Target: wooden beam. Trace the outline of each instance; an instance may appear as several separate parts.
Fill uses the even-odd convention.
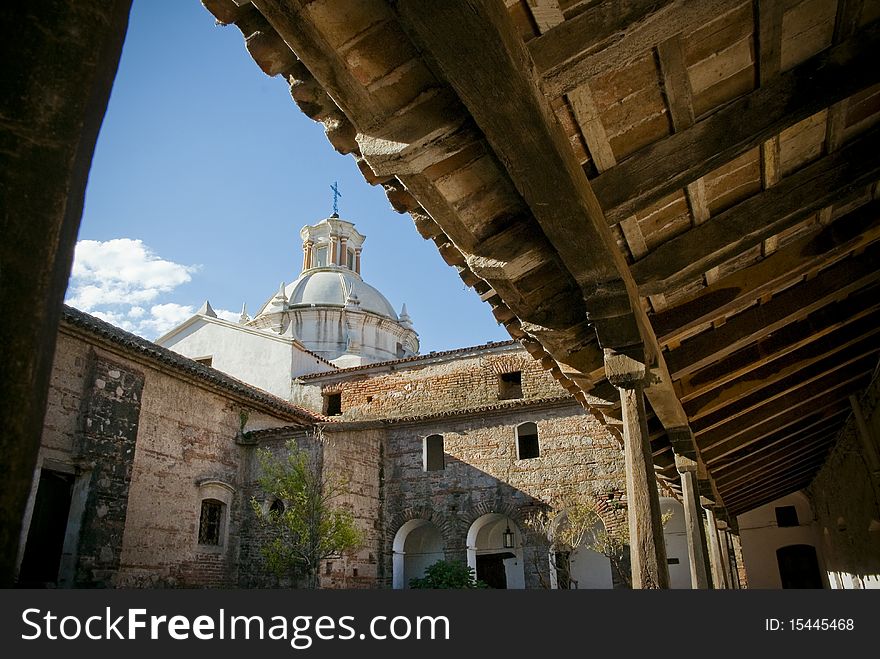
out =
[[[838,0],[833,39],[834,44],[839,43],[854,34],[857,30],[862,11],[863,0]],[[846,126],[846,115],[848,100],[844,99],[829,108],[826,123],[825,146],[826,152],[831,152],[837,149],[842,143]]]
[[[810,442],[820,437],[839,431],[844,419],[844,415],[849,413],[848,409],[839,404],[832,412],[815,418],[810,418],[803,422],[787,428],[767,438],[758,445],[751,445],[730,455],[724,461],[717,461],[711,465],[712,474],[717,469],[725,469],[735,465],[743,463],[750,464],[758,456],[777,450],[781,447],[790,447],[800,442]]]
[[[608,229],[598,202],[546,98],[539,92],[529,55],[501,3],[472,3],[465,0],[401,0],[393,6],[401,22],[422,53],[455,90],[485,136],[573,278],[582,287],[588,313],[603,347],[622,347],[642,344],[642,336],[632,310],[640,303],[626,264]]]
[[[663,243],[644,258],[633,264],[631,268],[642,295],[666,292],[698,277],[704,272],[759,244],[766,238],[795,225],[822,208],[831,205],[880,177],[880,130],[873,130],[857,140],[788,176],[779,183],[723,212],[700,225]]]
[[[863,255],[843,260],[828,268],[814,278],[787,289],[765,303],[749,309],[735,316],[719,327],[708,330],[685,342],[679,348],[668,355],[667,360],[673,377],[677,378],[693,372],[734,352],[837,300],[841,300],[850,294],[880,279],[880,269],[876,268],[880,255],[880,244],[867,248]]]
[[[762,487],[755,486],[746,490],[738,491],[728,495],[733,502],[727,506],[739,509],[741,506],[748,505],[755,501],[769,502],[801,489],[811,483],[822,462],[817,465],[806,467],[782,481],[769,483]]]
[[[849,402],[844,399],[836,399],[822,405],[812,405],[807,409],[796,408],[779,418],[773,419],[773,422],[758,426],[739,436],[737,441],[720,441],[710,448],[704,444],[698,442],[708,465],[744,449],[773,436],[777,436],[787,429],[834,414],[846,409],[844,403]]]
[[[826,457],[835,434],[828,434],[810,442],[810,447],[793,452],[789,449],[771,454],[767,457],[773,459],[766,459],[751,465],[745,466],[736,471],[726,472],[722,475],[716,471],[715,476],[717,482],[727,488],[755,479],[755,475],[772,469],[774,472],[787,471],[800,465],[805,462],[810,462],[820,457]]]
[[[670,36],[678,33],[687,34],[742,5],[742,0],[702,0],[698,3],[683,1],[633,0],[623,3],[616,0],[604,0],[529,42],[529,51],[539,73],[543,78],[542,88],[549,97],[558,97],[596,76],[614,69],[620,69],[649,53],[653,47]]]
[[[806,383],[774,399],[768,399],[762,404],[745,413],[728,419],[716,425],[694,431],[698,443],[708,450],[724,442],[728,442],[760,425],[785,416],[795,409],[820,400],[842,389],[850,390],[853,383],[862,381],[875,364],[866,364],[864,360],[855,362],[844,368],[839,369],[811,382]]]
[[[592,181],[593,187],[610,223],[615,224],[644,207],[707,174],[792,125],[843,99],[855,94],[880,80],[880,71],[875,65],[873,54],[880,48],[880,30],[877,25],[872,25],[850,39],[777,76],[768,84],[730,103],[689,129],[662,139],[642,149]]]
[[[880,202],[875,201],[863,206],[815,232],[788,245],[752,266],[736,271],[702,290],[696,297],[678,304],[664,312],[649,317],[659,340],[663,343],[698,326],[743,308],[755,300],[802,276],[811,270],[818,270],[842,258],[849,252],[862,249],[880,238]]]
[[[770,477],[763,479],[757,479],[753,482],[736,488],[724,488],[728,490],[726,501],[731,501],[735,505],[737,501],[743,500],[756,494],[778,489],[789,485],[794,482],[800,482],[804,479],[811,480],[811,476],[824,463],[824,457],[815,459],[787,473],[781,474],[777,477]]]
[[[773,491],[769,494],[764,494],[760,495],[738,504],[736,508],[731,508],[730,513],[734,515],[740,515],[755,509],[782,497],[800,490],[809,485],[812,481],[812,477],[804,480],[802,483],[797,483],[793,486],[790,486],[781,491]]]
[[[722,399],[733,400],[752,391],[755,382],[773,383],[872,334],[879,328],[876,312],[880,303],[878,287],[871,287],[855,294],[838,303],[832,304],[798,322],[792,324],[720,361],[683,378],[677,383],[679,393],[691,418],[696,418],[716,407],[713,403]]]
[[[686,410],[694,428],[707,429],[727,418],[740,414],[765,401],[774,399],[799,384],[808,382],[880,350],[877,335],[880,331],[880,314],[875,314],[861,323],[849,325],[802,349],[789,354],[786,363],[767,364],[752,371],[727,386],[711,390],[687,406]]]

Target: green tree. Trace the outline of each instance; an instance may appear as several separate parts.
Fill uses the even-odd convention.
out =
[[[286,443],[286,455],[280,459],[264,448],[257,452],[262,474],[257,481],[264,492],[283,504],[267,508],[254,497],[251,501],[253,510],[268,536],[260,548],[270,570],[279,578],[290,577],[296,582],[304,582],[307,588],[318,588],[320,563],[324,560],[337,557],[358,547],[363,542],[351,512],[338,504],[338,500],[349,493],[349,479],[325,471],[323,463],[325,441],[319,428],[311,437],[316,450],[312,453],[299,448],[296,441],[292,439]]]
[[[488,588],[487,584],[476,579],[474,569],[459,561],[451,561],[439,560],[425,569],[425,575],[420,578],[414,578],[410,580],[410,587],[414,589],[471,589]]]

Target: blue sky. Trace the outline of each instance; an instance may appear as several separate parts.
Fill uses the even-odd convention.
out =
[[[234,26],[220,27],[197,0],[135,0],[121,62],[91,169],[73,275],[66,295],[69,303],[152,339],[192,314],[205,299],[230,318],[237,317],[243,302],[252,313],[285,282],[298,276],[302,260],[299,229],[332,213],[331,183],[339,181],[341,218],[353,221],[366,237],[362,266],[364,279],[384,293],[397,310],[405,302],[421,339],[422,353],[510,338],[481,301],[441,259],[434,245],[418,235],[409,216],[393,212],[381,188],[371,187],[363,180],[352,157],[335,153],[319,125],[302,114],[289,96],[286,80],[264,76],[246,52],[241,34]]]

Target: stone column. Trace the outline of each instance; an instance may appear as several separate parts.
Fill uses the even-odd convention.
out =
[[[338,265],[338,236],[331,234],[330,239],[330,252],[329,256],[328,265],[331,264]]]
[[[702,518],[696,479],[697,462],[684,456],[676,455],[675,460],[677,469],[680,475],[689,553],[691,583],[693,589],[705,589],[710,588],[707,569],[706,553],[704,548]]]
[[[646,365],[627,356],[605,349],[605,368],[608,379],[620,392],[623,416],[627,497],[632,578],[632,588],[664,589],[669,587],[668,569],[656,478],[648,436],[643,387]]]
[[[361,268],[360,260],[361,258],[361,248],[355,248],[355,272],[360,274]]]
[[[723,589],[727,588],[727,583],[725,579],[725,572],[723,566],[722,557],[719,544],[719,540],[714,512],[710,507],[706,507],[707,527],[709,549],[713,582],[716,589]]]

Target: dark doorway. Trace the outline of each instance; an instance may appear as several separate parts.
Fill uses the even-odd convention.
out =
[[[32,588],[49,587],[56,585],[70,508],[73,482],[73,475],[43,469],[41,474],[18,581],[19,586]]]
[[[783,547],[777,550],[777,558],[782,585],[784,589],[808,588],[821,589],[823,585],[816,552],[813,546],[800,544]]]
[[[503,562],[505,558],[512,557],[511,553],[496,553],[492,554],[482,554],[477,556],[476,567],[476,573],[477,579],[486,583],[490,588],[499,589],[507,589],[507,583],[505,567]]]

